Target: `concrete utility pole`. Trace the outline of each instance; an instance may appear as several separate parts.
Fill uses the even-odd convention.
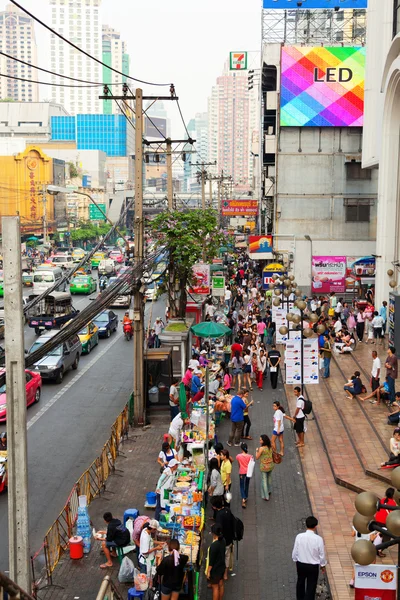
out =
[[[209,198],[210,208],[214,207],[213,206],[213,192],[212,185],[213,179],[211,175],[209,177]]]
[[[202,210],[205,210],[206,206],[205,195],[205,179],[206,173],[203,168],[201,172],[201,182],[202,200]]]
[[[172,166],[172,142],[170,138],[167,138],[166,143],[166,151],[167,173],[167,189],[168,209],[173,210],[173,189]]]
[[[135,123],[136,127],[135,150],[135,210],[134,233],[135,251],[134,255],[135,265],[139,264],[143,260],[144,244],[143,203],[143,102],[142,91],[139,87],[135,92],[136,100],[136,116]],[[134,419],[135,425],[139,425],[144,424],[144,418],[146,402],[144,394],[144,309],[143,295],[138,289],[134,296],[134,369]]]
[[[26,396],[23,314],[20,221],[20,217],[2,217],[4,286],[5,332],[5,345],[7,384],[7,426],[8,448],[8,512],[9,534],[9,564],[10,578],[30,594],[31,584],[29,542],[27,461]]]
[[[221,221],[221,187],[222,183],[223,173],[222,171],[221,178],[218,178],[217,185],[218,183],[217,202],[218,200],[217,211],[217,215],[218,225],[220,225]]]

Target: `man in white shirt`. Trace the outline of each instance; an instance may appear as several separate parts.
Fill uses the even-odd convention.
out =
[[[230,310],[231,301],[232,293],[229,287],[227,286],[225,289],[225,293],[224,298],[227,309]]]
[[[340,318],[337,318],[336,322],[335,320],[334,329],[336,336],[338,332],[342,330],[342,320],[341,322]]]
[[[153,328],[155,332],[155,340],[154,347],[156,348],[160,348],[161,344],[159,338],[159,336],[162,332],[164,327],[164,323],[160,317],[157,317],[157,318],[153,326]]]
[[[374,338],[377,340],[376,344],[382,345],[383,341],[383,335],[384,319],[379,314],[376,310],[374,313],[374,317],[372,321],[372,325],[374,334]]]
[[[372,392],[373,392],[380,387],[380,382],[381,362],[376,351],[372,351],[372,357],[371,382]],[[375,404],[377,403],[377,400],[373,400],[372,403]]]
[[[169,402],[171,418],[171,421],[178,415],[179,411],[179,393],[178,388],[179,380],[174,380],[171,386],[170,385],[169,396]]]
[[[296,600],[311,600],[315,599],[316,590],[320,566],[322,572],[325,572],[326,559],[323,540],[315,531],[318,525],[318,521],[315,517],[311,516],[306,519],[307,531],[296,536],[295,542],[292,554],[293,561],[296,562],[297,574]]]
[[[191,421],[188,419],[183,419],[182,414],[179,412],[177,416],[171,421],[168,433],[170,446],[174,441],[174,449],[178,450],[180,445],[181,432],[185,424],[189,423]]]
[[[297,399],[296,404],[296,408],[295,413],[293,418],[286,417],[294,422],[294,429],[296,432],[298,437],[298,441],[296,444],[297,447],[304,447],[304,429],[305,415],[303,411],[305,404],[304,397],[302,396],[300,387],[296,386],[294,389],[294,394]]]

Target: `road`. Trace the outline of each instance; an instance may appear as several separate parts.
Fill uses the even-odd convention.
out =
[[[128,343],[122,335],[122,327],[120,323],[118,330],[108,339],[99,339],[99,345],[88,355],[82,356],[77,371],[69,370],[60,385],[44,381],[40,403],[28,407],[27,411],[30,544],[32,554],[41,546],[45,533],[62,509],[75,482],[96,457],[110,434],[110,427],[125,404],[132,390],[133,374],[133,343]],[[0,571],[8,571],[8,515],[7,494],[1,494],[0,502]],[[163,299],[146,305],[146,323],[150,315],[152,322],[158,313],[164,314]],[[90,297],[73,296],[74,307],[81,309],[90,302]],[[36,337],[32,330],[25,326],[25,346],[28,350]],[[116,313],[122,318],[125,309],[116,309]],[[0,424],[1,431],[6,427]]]

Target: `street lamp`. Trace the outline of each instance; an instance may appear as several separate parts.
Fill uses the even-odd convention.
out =
[[[386,504],[380,502],[378,496],[371,492],[363,492],[357,495],[355,502],[355,507],[357,511],[353,519],[353,525],[358,532],[367,534],[376,531],[392,539],[375,546],[370,540],[359,540],[354,543],[351,549],[351,555],[354,561],[360,565],[365,566],[369,565],[375,561],[378,550],[383,550],[392,546],[398,545],[398,567],[400,564],[400,511],[399,503],[400,499],[400,467],[396,467],[392,472],[391,477],[392,486],[398,491],[395,495],[397,506]],[[376,512],[382,508],[390,511],[387,517],[386,526],[382,527],[379,523],[373,520]],[[398,578],[397,587],[397,600],[400,600],[400,581]]]

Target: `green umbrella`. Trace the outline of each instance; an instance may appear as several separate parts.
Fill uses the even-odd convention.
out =
[[[219,338],[227,334],[231,334],[231,329],[223,324],[218,323],[211,321],[205,321],[191,327],[191,331],[198,337],[213,338]]]
[[[179,388],[179,403],[180,411],[182,415],[183,418],[187,418],[187,414],[186,410],[187,404],[187,399],[185,387],[183,383],[181,381]]]
[[[39,239],[39,238],[35,236],[32,236],[26,239],[28,240],[25,241],[38,241]]]

